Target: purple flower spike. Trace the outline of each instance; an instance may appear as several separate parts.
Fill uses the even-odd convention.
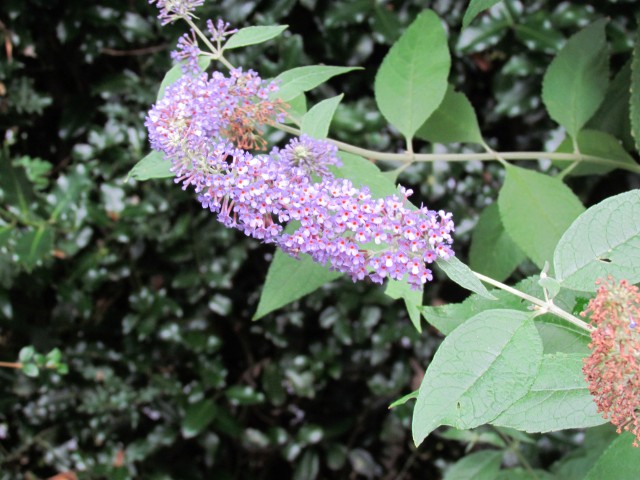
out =
[[[354,281],[367,279],[380,284],[387,278],[406,281],[416,288],[433,279],[426,265],[440,258],[446,259],[455,254],[451,248],[454,225],[450,213],[414,207],[408,200],[413,191],[401,187],[399,194],[375,199],[367,187],[357,188],[350,180],[333,177],[328,167],[339,165],[336,146],[327,141],[313,139],[305,135],[294,139],[282,149],[274,148],[269,154],[255,155],[246,150],[262,146],[257,128],[278,119],[283,109],[268,94],[277,88],[274,84],[265,84],[255,72],[233,69],[228,78],[219,72],[182,77],[166,89],[164,96],[150,111],[146,121],[152,147],[160,151],[171,161],[176,183],[181,183],[183,188],[193,188],[202,206],[216,213],[220,222],[266,243],[273,243],[291,256],[307,253],[317,262],[349,275]],[[284,224],[293,220],[299,227],[291,233],[283,233]]]

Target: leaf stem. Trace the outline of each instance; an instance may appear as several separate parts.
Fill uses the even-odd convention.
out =
[[[527,294],[515,288],[509,286],[477,272],[473,271],[472,273],[481,280],[500,289],[526,300],[540,308],[539,313],[550,313],[561,318],[582,329],[590,333],[595,329],[592,326],[583,321],[566,311],[557,306],[551,301],[545,301]]]
[[[427,154],[415,153],[394,153],[380,152],[362,148],[340,141],[327,139],[341,150],[353,153],[372,160],[407,162],[426,162],[443,161],[450,162],[483,161],[499,161],[499,156],[503,161],[512,160],[537,160],[544,158],[552,160],[568,162],[583,161],[618,168],[640,174],[640,166],[596,156],[572,153],[554,153],[532,151],[514,152],[470,153]],[[300,130],[277,122],[274,127],[285,132],[295,135],[301,135]]]
[[[211,51],[215,60],[220,61],[223,65],[231,71],[234,67],[223,55],[223,50],[220,48],[216,48],[201,30],[198,28],[190,17],[187,16],[183,18],[203,42]]]
[[[486,142],[482,141],[482,145],[485,150],[490,154],[494,155],[494,158],[502,164],[505,168],[509,165],[505,159],[503,158],[502,154],[499,153],[493,150]]]

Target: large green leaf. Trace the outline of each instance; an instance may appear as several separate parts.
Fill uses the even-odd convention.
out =
[[[552,465],[551,470],[556,475],[556,479],[569,480],[584,480],[590,470],[603,453],[618,437],[612,424],[605,424],[598,427],[593,427],[586,430],[581,445],[571,451],[570,454],[566,455]]]
[[[550,355],[544,355],[538,374],[529,392],[512,405],[495,419],[491,423],[498,426],[505,426],[528,432],[544,432],[572,428],[585,428],[607,423],[598,412],[582,372],[583,360],[583,354],[569,354],[559,353]]]
[[[506,177],[505,182],[499,194],[498,203],[501,219],[507,233],[514,241],[541,269],[546,261],[550,261],[557,242],[568,227],[585,209],[573,192],[560,180],[531,170],[509,165],[506,169]]]
[[[443,335],[448,335],[458,327],[469,319],[486,310],[492,310],[498,308],[505,308],[526,310],[526,304],[523,304],[521,299],[501,290],[495,289],[490,292],[497,300],[492,300],[477,294],[470,295],[462,303],[449,304],[434,306],[422,306],[421,312],[427,322],[440,331]]]
[[[586,129],[579,132],[577,137],[577,141],[580,152],[584,155],[591,155],[607,159],[618,163],[611,166],[608,165],[583,162],[572,170],[569,175],[580,175],[603,174],[620,167],[628,166],[632,168],[637,168],[638,164],[624,149],[618,140],[608,133]],[[573,153],[574,150],[571,138],[566,138],[557,149],[557,152],[568,153]],[[565,166],[568,165],[565,161],[561,163]]]
[[[434,12],[427,10],[419,15],[392,47],[384,59],[377,73],[374,86],[375,96],[378,107],[388,122],[394,126],[409,140],[415,133],[437,108],[443,99],[447,89],[447,80],[451,63],[446,34],[440,20]]]
[[[488,9],[494,5],[500,2],[502,0],[471,0],[464,15],[463,20],[463,28],[466,28],[477,15],[484,10]]]
[[[224,45],[224,49],[226,50],[262,43],[276,37],[289,27],[286,25],[278,25],[276,26],[252,26],[241,29],[230,37]]]
[[[520,263],[525,260],[526,256],[510,237],[505,230],[500,218],[498,206],[495,202],[484,209],[473,232],[469,254],[469,263],[471,268],[498,281],[502,281],[508,277]]]
[[[279,90],[274,93],[274,97],[279,98],[286,102],[293,99],[302,93],[310,90],[325,82],[331,78],[351,71],[360,69],[360,67],[319,66],[304,66],[291,69],[280,74],[275,79],[279,86]]]
[[[324,100],[313,106],[301,119],[301,131],[306,134],[314,138],[323,139],[327,137],[332,119],[338,106],[344,95],[343,94]]]
[[[633,190],[609,198],[590,208],[577,219],[567,230],[559,241],[554,254],[554,265],[556,276],[564,287],[582,291],[593,291],[597,289],[596,280],[606,278],[609,274],[618,279],[625,279],[633,284],[640,281],[640,190]]]
[[[443,100],[434,112],[416,132],[417,137],[433,143],[447,143],[464,142],[481,144],[483,140],[478,123],[476,114],[470,102],[463,93],[454,91],[453,86],[449,85]]]
[[[628,432],[624,432],[617,438],[616,438],[600,457],[584,479],[585,480],[620,479],[633,479],[637,478],[640,471],[640,455],[637,448],[633,447],[634,436]]]
[[[542,357],[542,343],[529,313],[513,310],[488,310],[477,315],[463,324],[446,337],[431,362],[421,385],[413,416],[412,429],[414,442],[417,446],[439,425],[448,425],[463,429],[472,428],[491,421],[521,397],[528,392],[537,374]]]
[[[323,285],[341,276],[339,272],[331,271],[326,267],[315,262],[307,255],[301,255],[299,260],[284,253],[280,250],[277,250],[270,265],[256,312],[253,317],[253,321],[259,319],[267,314],[292,302],[314,291]]]
[[[570,135],[574,138],[596,111],[604,98],[608,83],[608,52],[604,30],[607,19],[602,19],[595,22],[570,38],[549,66],[543,80],[542,98],[551,118],[564,127]]]
[[[640,30],[636,33],[636,37],[633,51],[631,67],[631,87],[630,102],[629,106],[630,110],[630,118],[631,132],[634,139],[635,140],[636,150],[640,151]]]
[[[152,151],[135,165],[130,171],[127,176],[127,180],[133,178],[139,181],[143,181],[151,179],[166,178],[176,176],[170,171],[171,163],[163,158],[163,154],[157,151]]]
[[[520,310],[525,312],[530,311],[531,304],[523,299],[503,290],[495,289],[490,292],[497,300],[490,300],[475,294],[470,296],[461,303],[438,306],[422,306],[421,312],[428,323],[432,325],[445,335],[448,335],[467,320],[484,311],[499,308],[503,308]],[[554,353],[558,352],[587,354],[590,337],[588,333],[563,319],[550,314],[546,314],[535,317],[535,324],[542,339],[545,353]],[[522,280],[514,287],[525,293],[538,298],[544,298],[542,289],[538,283],[538,277],[533,277]],[[553,300],[557,306],[567,311],[572,311],[576,301],[575,293],[565,289]]]

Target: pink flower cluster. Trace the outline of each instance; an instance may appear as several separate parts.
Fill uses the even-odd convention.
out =
[[[617,285],[610,277],[607,282],[601,282],[596,297],[592,299],[582,316],[590,315],[591,322],[597,327],[592,334],[590,346],[592,353],[585,361],[583,371],[599,411],[613,424],[617,427],[619,433],[623,430],[633,433],[636,437],[633,445],[637,447],[640,440],[640,424],[638,416],[640,412],[640,329],[637,324],[640,314],[640,293],[638,288],[623,280]]]
[[[405,279],[416,288],[433,278],[425,264],[454,255],[451,247],[454,225],[450,214],[416,207],[407,202],[412,190],[401,189],[398,195],[374,199],[367,187],[355,185],[349,180],[334,177],[329,168],[340,165],[337,149],[332,143],[303,136],[294,139],[282,149],[274,148],[267,154],[253,154],[248,150],[262,150],[266,145],[260,130],[266,124],[283,120],[284,105],[269,95],[278,88],[273,83],[263,82],[255,72],[233,69],[228,77],[219,72],[185,75],[167,88],[163,96],[150,110],[146,122],[152,147],[165,155],[172,163],[177,182],[194,189],[202,206],[216,213],[223,225],[239,229],[247,235],[278,246],[290,255],[309,254],[315,261],[347,274],[355,281],[367,278],[381,284],[385,278]],[[194,57],[191,38],[183,37],[177,56]],[[283,225],[290,222],[293,226],[285,232]]]

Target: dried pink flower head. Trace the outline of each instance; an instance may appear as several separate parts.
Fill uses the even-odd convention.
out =
[[[587,308],[581,315],[585,316],[590,312],[590,319],[596,328],[591,335],[592,340],[589,346],[593,352],[585,360],[583,370],[590,390],[600,413],[617,427],[618,432],[628,431],[636,436],[633,445],[639,447],[640,435],[640,426],[638,416],[640,412],[640,328],[637,323],[640,313],[640,293],[637,287],[624,280],[618,284],[611,277],[605,282],[599,281],[600,287],[595,298],[591,300]]]

